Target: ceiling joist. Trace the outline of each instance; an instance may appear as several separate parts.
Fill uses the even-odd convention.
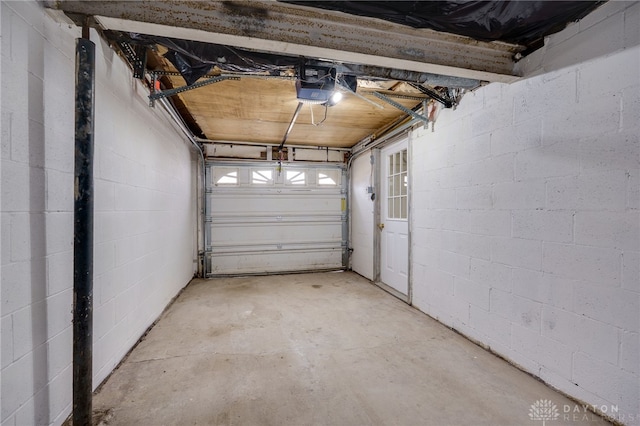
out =
[[[411,28],[375,19],[312,9],[268,0],[221,2],[186,2],[177,0],[131,1],[110,1],[106,2],[57,0],[48,2],[49,7],[59,9],[70,15],[93,16],[106,29],[185,39],[298,56],[321,58],[332,61],[353,63],[487,81],[512,82],[518,78],[514,71],[514,56],[523,50],[523,46],[498,42],[484,42],[461,36]]]

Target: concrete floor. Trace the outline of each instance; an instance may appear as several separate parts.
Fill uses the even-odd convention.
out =
[[[591,413],[567,420],[561,407],[575,403],[353,273],[320,273],[280,276],[235,278],[193,281],[124,362],[105,383],[94,398],[94,409],[107,414],[102,423],[113,425],[499,425],[543,425],[542,421],[531,421],[529,408],[537,400],[548,399],[557,405],[561,417],[546,424],[608,424]]]

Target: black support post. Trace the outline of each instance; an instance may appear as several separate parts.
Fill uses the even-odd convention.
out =
[[[76,39],[75,131],[74,229],[74,294],[73,317],[73,413],[72,417],[74,426],[86,426],[92,424],[92,354],[93,300],[93,174],[95,83],[94,77],[95,65],[95,45],[88,38],[88,31],[83,31],[83,38]]]

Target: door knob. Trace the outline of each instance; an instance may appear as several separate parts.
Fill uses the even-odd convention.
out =
[[[382,230],[383,230],[385,226],[384,223],[379,223],[381,224],[378,224],[379,229]]]

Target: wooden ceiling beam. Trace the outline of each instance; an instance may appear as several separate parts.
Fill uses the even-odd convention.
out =
[[[133,32],[220,44],[275,53],[382,67],[486,81],[511,82],[517,79],[514,56],[523,50],[523,46],[497,42],[483,42],[465,37],[422,29],[415,29],[376,19],[282,3],[271,0],[237,1],[193,1],[171,0],[136,1],[83,1],[49,0],[44,3],[51,8],[62,10],[69,16],[94,16],[105,29]]]

